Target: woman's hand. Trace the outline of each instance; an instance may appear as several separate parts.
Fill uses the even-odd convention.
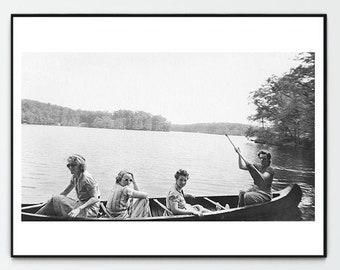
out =
[[[216,206],[216,210],[219,211],[224,209],[224,207],[219,203],[217,203]]]
[[[134,177],[132,177],[132,181],[131,182],[133,185],[134,190],[138,191],[139,189]]]
[[[77,208],[75,209],[74,209],[68,213],[68,216],[73,217],[74,217],[78,216],[81,210],[82,209]]]
[[[204,215],[200,212],[198,211],[192,211],[192,214],[197,216],[200,217]]]
[[[244,159],[245,164],[247,167],[252,165],[252,164],[245,160]]]
[[[135,177],[132,177],[131,182],[132,184],[136,184],[136,182],[134,178]]]

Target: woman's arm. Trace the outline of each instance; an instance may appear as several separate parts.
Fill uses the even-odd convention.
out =
[[[238,157],[238,164],[240,169],[244,170],[248,170],[247,165],[248,164],[250,164],[247,161],[245,162],[244,163],[241,157],[241,153],[240,155],[241,152],[239,147],[238,147],[236,148],[235,149],[236,153],[237,151]]]
[[[86,202],[75,209],[74,209],[70,212],[67,214],[71,217],[75,217],[79,215],[80,211],[86,208],[91,206],[91,205],[96,203],[99,202],[99,197],[98,190],[95,186],[89,185],[88,186],[88,192],[90,193],[91,197]]]
[[[140,191],[134,178],[132,178],[133,187],[134,189],[132,195],[133,198],[138,198],[147,199],[148,197],[148,193]]]
[[[248,170],[253,179],[255,184],[260,186],[266,184],[266,179],[267,181],[270,177],[270,174],[266,172],[264,173],[260,173],[254,166],[254,165],[245,160],[242,160],[240,152],[241,154],[240,148],[236,147],[235,150],[238,154],[238,160],[239,168],[243,170]]]
[[[255,184],[259,186],[259,187],[264,186],[268,183],[267,182],[271,180],[272,178],[272,174],[267,171],[266,171],[263,173],[259,172],[257,168],[252,164],[248,164],[250,165],[247,165],[249,173],[250,173],[253,179]]]
[[[59,194],[62,195],[66,196],[71,192],[74,187],[74,186],[70,181],[70,184],[66,187],[64,191]]]
[[[135,180],[133,176],[132,181],[134,190],[138,191],[139,189]]]
[[[87,182],[86,188],[88,192],[91,197],[83,204],[78,207],[79,208],[74,209],[67,214],[71,217],[76,217],[80,212],[82,210],[98,202],[99,202],[99,195],[98,190],[95,185],[93,185],[90,181],[88,184]]]
[[[240,169],[244,170],[248,170],[247,166],[243,161],[240,155],[238,157],[238,164]]]
[[[146,199],[148,198],[148,194],[145,192],[138,191],[134,190],[132,194],[132,197],[135,198],[142,198]]]
[[[266,171],[263,173],[262,173],[257,170],[255,171],[257,172],[254,172],[256,178],[253,177],[254,181],[255,184],[261,187],[261,186],[265,185],[263,186],[267,185],[268,181],[270,181],[272,179],[272,175],[268,172]]]
[[[76,217],[80,212],[82,210],[90,206],[99,201],[98,197],[91,197],[90,199],[80,206],[78,208],[74,209],[67,214],[71,217]]]
[[[171,210],[173,214],[178,215],[186,215],[191,214],[198,215],[198,217],[201,213],[197,211],[193,210],[195,211],[185,210],[187,209],[182,209],[178,208],[178,202],[171,202],[170,200],[170,210]]]

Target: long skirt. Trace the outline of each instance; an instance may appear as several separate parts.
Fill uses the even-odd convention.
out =
[[[135,218],[151,217],[151,213],[148,199],[134,199],[133,201],[127,209],[123,211],[118,212],[114,212],[108,211],[110,215],[114,218],[120,219]]]
[[[85,203],[62,195],[55,195],[48,201],[46,205],[36,212],[36,214],[48,215],[64,217],[68,217],[68,213],[74,209],[75,209]],[[86,208],[81,210],[77,217],[83,217],[81,218],[90,217],[96,217],[99,211],[100,203],[98,202]]]

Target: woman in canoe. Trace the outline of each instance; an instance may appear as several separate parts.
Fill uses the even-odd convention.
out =
[[[132,173],[127,171],[120,171],[116,178],[116,182],[112,189],[108,199],[106,207],[108,212],[111,217],[116,218],[123,218],[121,219],[131,218],[150,217],[151,213],[149,205],[148,194],[144,192],[139,191],[137,184]],[[131,188],[131,182],[134,185]],[[133,200],[134,197],[138,200]]]
[[[271,200],[271,188],[274,175],[274,169],[270,166],[271,160],[271,154],[262,150],[258,153],[258,157],[261,163],[259,164],[251,164],[245,160],[242,161],[241,153],[239,148],[235,148],[235,150],[239,156],[238,160],[239,168],[243,170],[248,170],[252,177],[254,182],[253,187],[246,191],[241,190],[239,194],[239,207],[267,202]]]
[[[211,212],[211,211],[198,204],[194,205],[189,205],[191,204],[186,203],[185,198],[195,198],[193,195],[183,192],[183,188],[186,184],[188,179],[189,179],[189,175],[187,171],[180,169],[175,174],[175,184],[171,188],[168,193],[166,199],[166,205],[169,210],[175,215],[179,215],[192,214],[200,216],[204,213]],[[165,216],[172,215],[168,211],[165,211],[164,214]]]
[[[57,216],[68,217],[74,218],[75,217],[96,217],[99,211],[100,203],[99,201],[100,193],[97,182],[93,176],[85,170],[85,158],[77,154],[75,154],[67,158],[67,166],[72,176],[69,184],[61,194],[53,196],[47,203],[47,204],[38,211],[37,214]],[[78,200],[67,197],[67,196],[73,189],[75,188]]]

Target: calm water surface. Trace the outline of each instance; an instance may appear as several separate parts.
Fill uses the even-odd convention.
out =
[[[248,172],[238,169],[237,155],[225,136],[195,133],[138,131],[47,126],[22,125],[22,203],[36,203],[47,200],[53,194],[58,194],[68,185],[71,175],[66,166],[66,158],[73,153],[79,153],[86,158],[87,170],[98,180],[103,199],[106,199],[114,183],[116,174],[123,169],[132,170],[140,190],[148,192],[150,196],[165,196],[169,188],[174,182],[174,173],[181,168],[189,171],[190,177],[185,190],[196,195],[211,195],[238,194],[239,189],[245,189],[251,186],[252,182]],[[304,220],[314,220],[314,152],[292,147],[271,147],[255,144],[240,136],[230,136],[234,143],[240,147],[244,157],[254,164],[258,162],[256,154],[260,149],[268,149],[272,154],[272,165],[276,171],[272,190],[279,190],[291,183],[298,183],[303,191],[303,197],[299,206]],[[70,197],[76,197],[73,190]]]

